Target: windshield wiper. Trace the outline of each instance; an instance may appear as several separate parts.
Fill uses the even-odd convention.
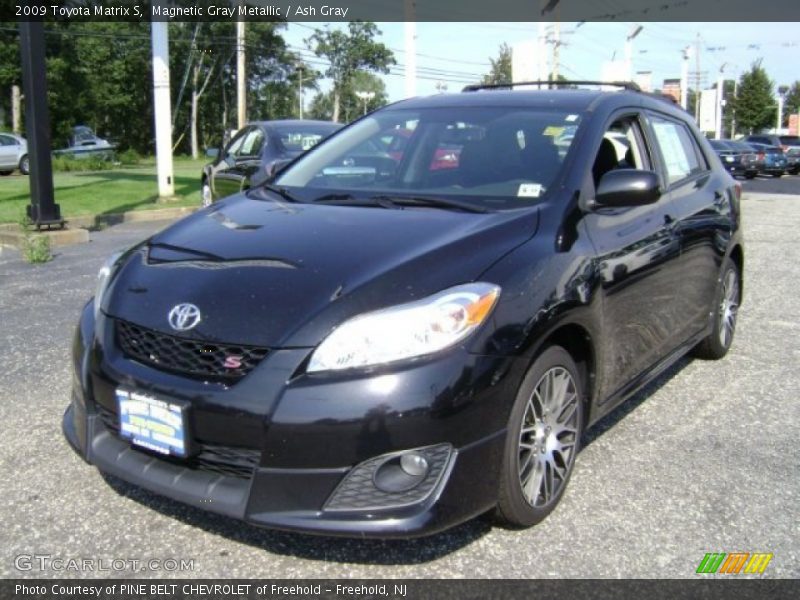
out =
[[[313,203],[328,204],[347,206],[371,207],[390,208],[396,208],[396,205],[390,199],[377,196],[373,197],[357,197],[348,193],[330,193],[321,196],[313,200]]]
[[[485,213],[489,212],[488,210],[470,203],[454,200],[436,197],[418,196],[401,196],[377,195],[370,198],[378,202],[386,202],[396,206],[424,206],[447,209],[453,209],[475,213]]]
[[[293,195],[284,188],[276,185],[265,183],[253,188],[247,192],[248,197],[252,191],[253,192],[265,189],[273,193],[290,202],[297,203],[304,202]]]

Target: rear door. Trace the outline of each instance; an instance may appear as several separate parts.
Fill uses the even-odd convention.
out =
[[[712,167],[713,163],[703,150],[695,130],[682,120],[660,113],[648,112],[648,121],[661,170],[665,178],[674,230],[680,241],[681,256],[678,274],[673,283],[674,324],[677,344],[683,343],[706,327],[709,322],[721,260],[732,231],[730,207],[733,201],[734,183],[729,174]]]

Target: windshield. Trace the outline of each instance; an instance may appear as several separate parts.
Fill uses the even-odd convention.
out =
[[[448,107],[411,110],[400,109],[379,111],[357,122],[306,155],[281,174],[274,183],[309,201],[337,193],[362,197],[383,196],[452,198],[487,208],[511,208],[537,201],[555,181],[580,121],[580,115],[554,110],[535,110],[512,107]]]

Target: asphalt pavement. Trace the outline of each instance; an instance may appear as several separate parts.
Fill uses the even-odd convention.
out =
[[[76,457],[61,435],[60,422],[70,394],[69,347],[79,311],[93,291],[95,274],[106,256],[150,234],[165,223],[124,224],[94,233],[89,244],[58,249],[54,261],[40,266],[25,265],[15,250],[0,251],[0,338],[3,366],[0,370],[0,463],[3,501],[0,505],[0,577],[156,576],[300,578],[322,577],[459,578],[618,577],[691,578],[706,552],[767,552],[775,555],[762,577],[800,577],[800,459],[795,428],[800,421],[800,325],[797,318],[797,282],[800,277],[800,176],[780,180],[745,181],[744,213],[746,249],[743,304],[732,352],[719,363],[685,359],[591,430],[565,497],[554,513],[540,525],[525,531],[504,530],[483,517],[436,536],[410,541],[374,541],[321,538],[252,528],[234,520],[205,513],[106,477]],[[92,570],[69,570],[70,559],[96,561]],[[192,561],[190,571],[176,570],[172,560]],[[787,186],[790,192],[775,192],[772,185]]]

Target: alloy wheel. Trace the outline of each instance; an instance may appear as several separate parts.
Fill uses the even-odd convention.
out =
[[[545,507],[558,498],[572,468],[577,448],[579,424],[579,399],[575,382],[569,371],[562,367],[553,367],[543,374],[528,401],[524,414],[519,439],[519,479],[524,498],[532,506],[538,508]]]
[[[718,317],[719,319],[719,340],[721,345],[726,348],[730,345],[734,333],[739,302],[739,285],[737,273],[734,269],[729,269],[724,278]]]
[[[211,205],[213,200],[211,191],[210,186],[206,181],[202,186],[201,194],[202,198],[202,203],[203,207],[207,207]]]

